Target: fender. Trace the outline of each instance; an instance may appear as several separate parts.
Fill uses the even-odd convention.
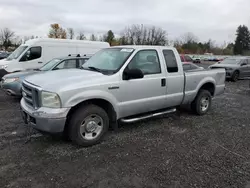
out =
[[[214,86],[215,88],[216,84],[215,79],[212,77],[206,77],[202,79],[197,86],[194,93],[195,93],[195,95],[191,95],[193,96],[189,98],[189,101],[193,101],[197,95],[202,86],[208,83],[212,83]]]
[[[119,117],[118,102],[116,98],[113,95],[106,91],[100,90],[88,90],[90,91],[85,91],[78,93],[77,93],[69,98],[69,99],[64,102],[66,108],[67,107],[73,107],[82,102],[93,99],[102,99],[108,101],[113,107],[117,115],[117,117]]]
[[[216,84],[215,79],[212,77],[207,77],[203,78],[197,86],[195,91],[196,91],[197,94],[198,92],[203,85],[208,83],[212,83],[214,86],[215,88]]]

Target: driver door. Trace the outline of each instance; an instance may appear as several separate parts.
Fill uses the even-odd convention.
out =
[[[246,77],[250,77],[250,58],[248,59],[247,60],[247,66]]]
[[[140,69],[144,73],[144,77],[140,79],[135,79],[125,80],[122,78],[120,85],[119,93],[116,98],[118,99],[120,104],[119,107],[121,117],[125,117],[146,112],[152,111],[164,108],[166,93],[166,78],[164,74],[164,68],[161,66],[157,50],[142,50],[137,53],[125,69]]]
[[[242,74],[239,76],[243,78],[248,76],[249,74],[249,70],[250,66],[249,68],[250,64],[248,64],[248,60],[246,59],[245,59],[241,61],[241,68],[240,66],[241,73]]]

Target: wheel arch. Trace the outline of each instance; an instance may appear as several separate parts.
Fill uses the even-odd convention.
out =
[[[69,127],[69,122],[72,115],[76,111],[81,107],[84,105],[93,104],[102,108],[106,111],[109,117],[110,121],[110,125],[112,125],[112,122],[116,122],[117,118],[117,113],[112,103],[105,99],[101,98],[94,98],[90,99],[84,100],[76,104],[76,105],[71,108],[67,115],[66,124],[64,130],[64,131],[66,130],[67,131]]]
[[[198,94],[201,90],[205,90],[209,91],[212,97],[214,96],[215,92],[215,84],[212,82],[207,82],[203,84],[199,89],[197,93],[198,96]]]

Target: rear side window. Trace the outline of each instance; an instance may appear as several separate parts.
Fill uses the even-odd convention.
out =
[[[55,67],[54,70],[67,69],[76,68],[77,67],[76,63],[77,65],[77,60],[75,59],[67,59],[69,60],[65,60]]]
[[[173,51],[171,50],[163,50],[163,53],[165,60],[167,68],[167,71],[170,73],[178,72],[178,66],[176,58]]]
[[[89,59],[79,59],[79,67],[80,67]]]

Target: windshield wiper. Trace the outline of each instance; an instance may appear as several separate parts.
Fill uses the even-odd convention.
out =
[[[103,71],[102,70],[95,67],[89,66],[91,67],[87,67],[88,69],[98,72],[103,73]]]

